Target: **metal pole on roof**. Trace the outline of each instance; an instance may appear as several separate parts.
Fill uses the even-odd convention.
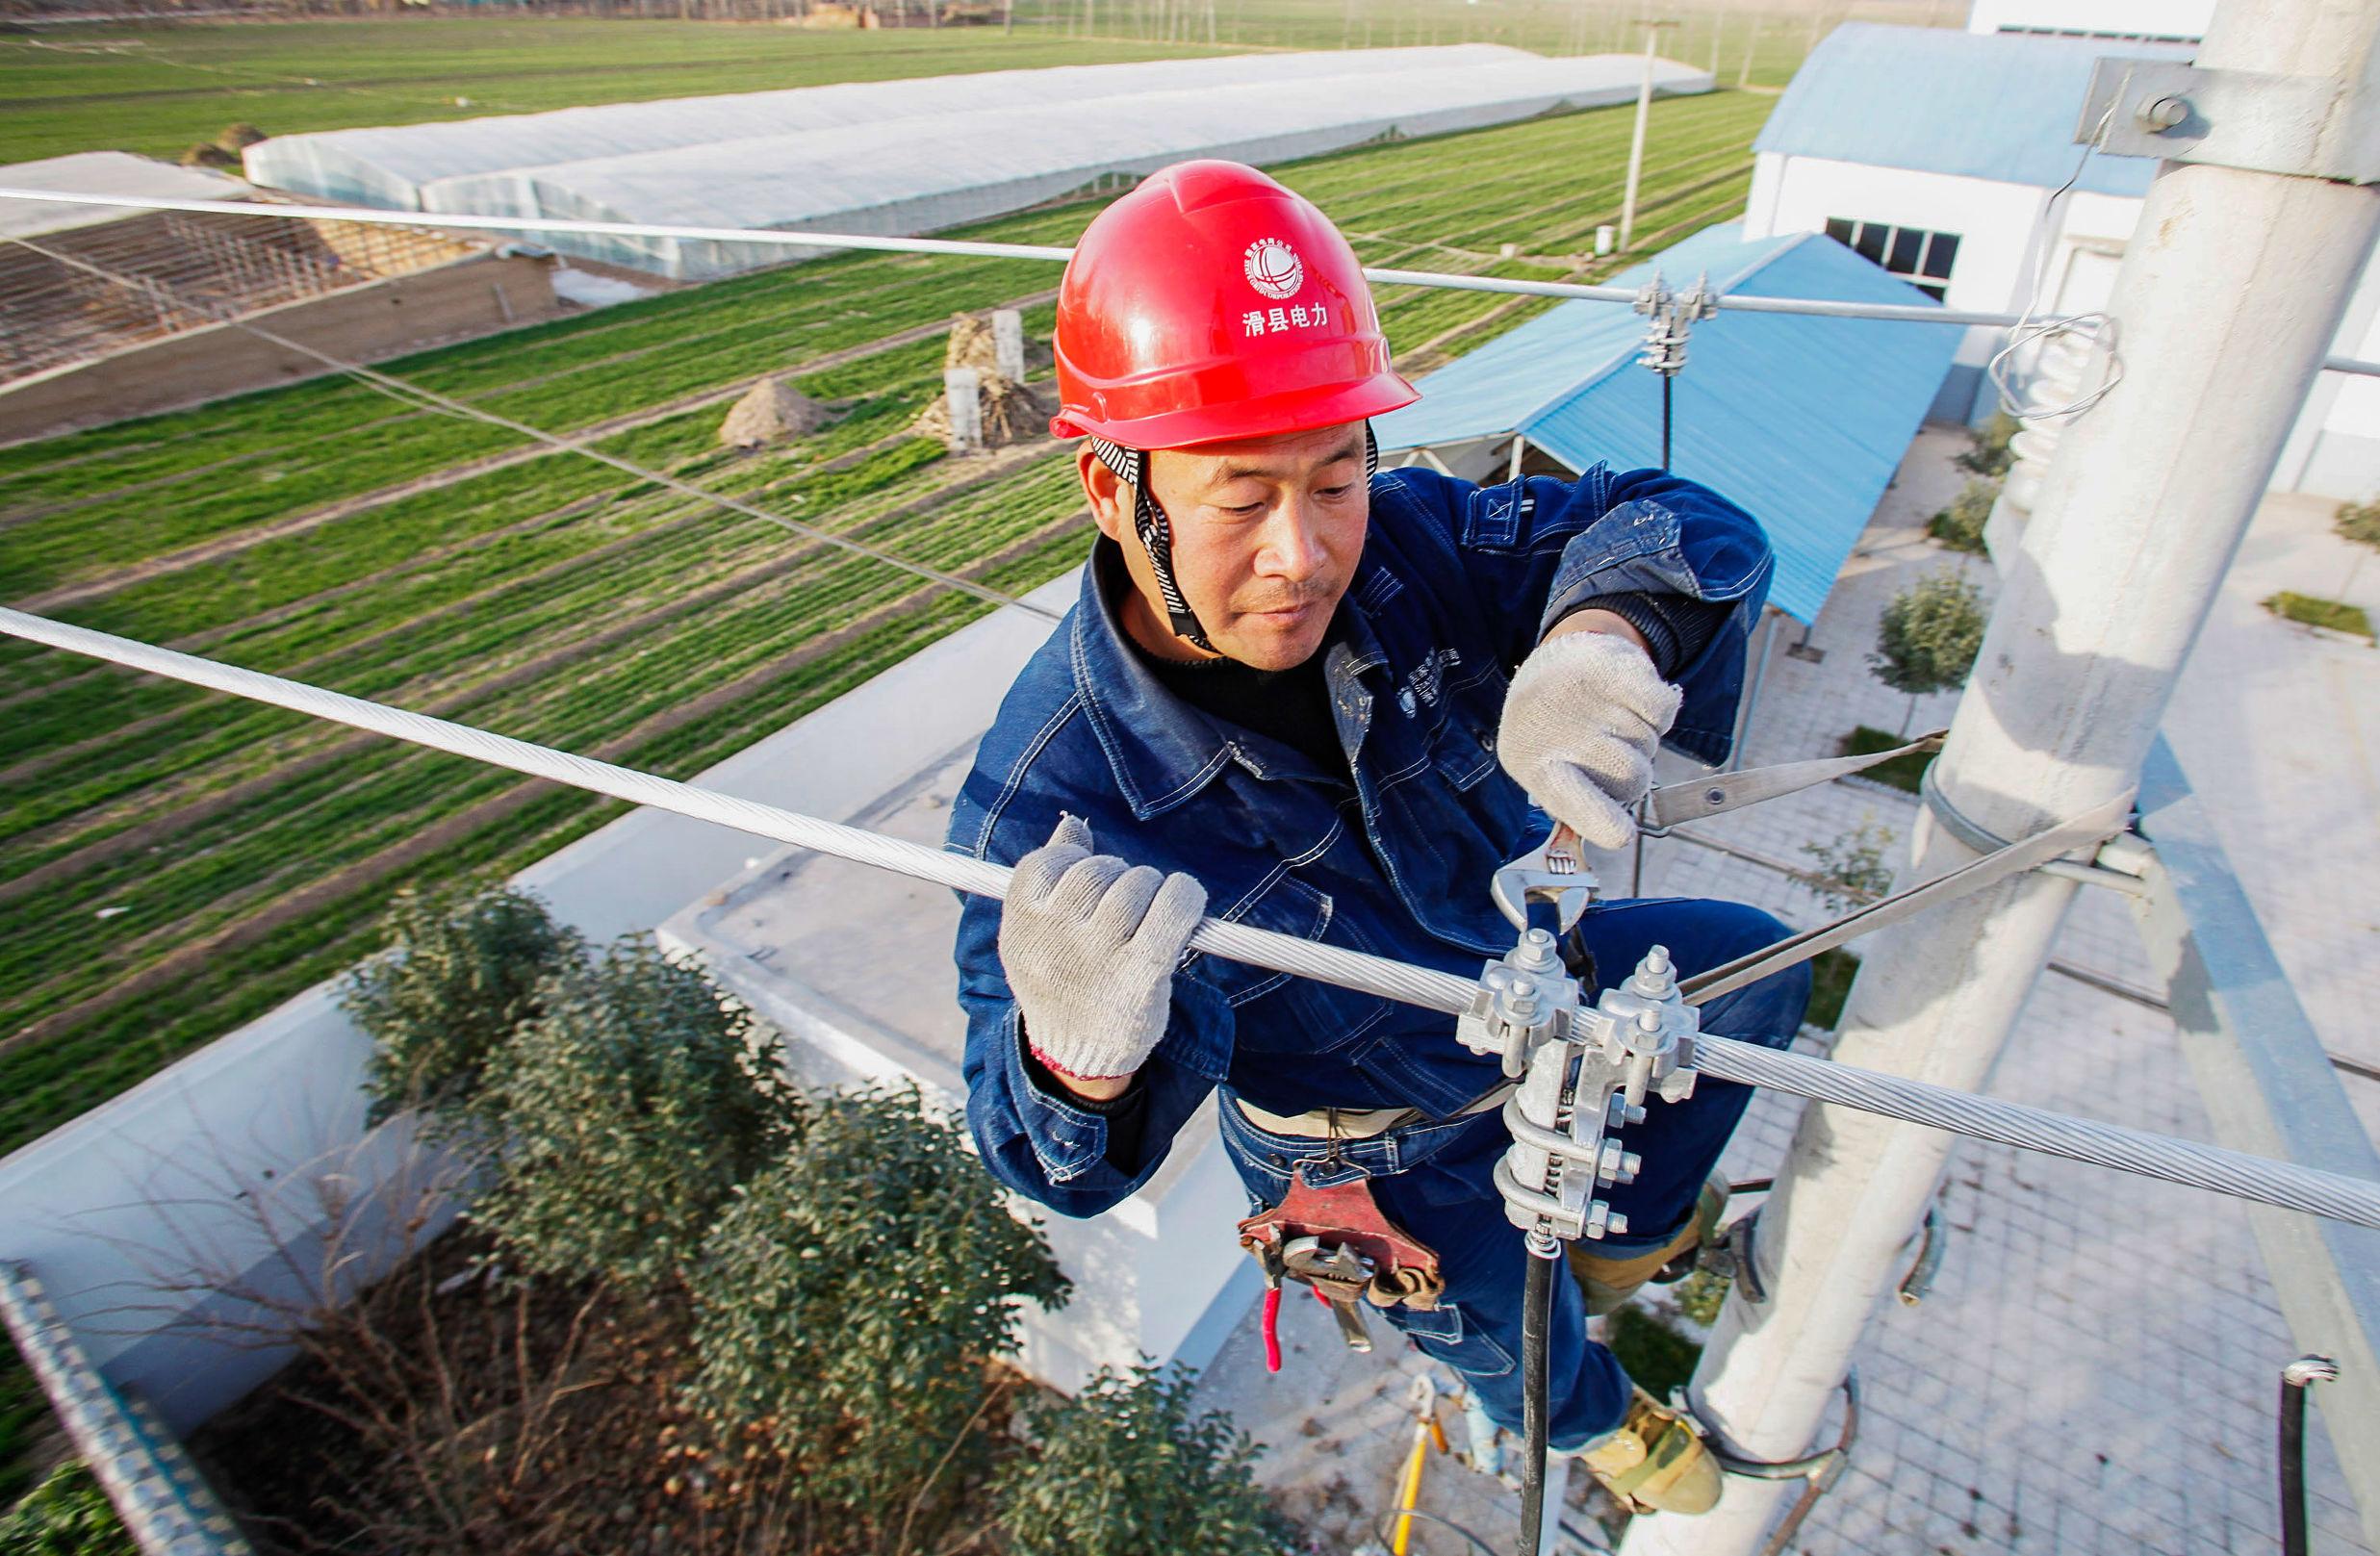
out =
[[[2166,161],[2152,186],[2107,310],[2119,322],[2124,379],[2066,432],[2022,537],[2003,560],[2003,590],[1928,793],[1898,886],[1940,875],[1973,857],[1984,835],[2022,836],[2042,821],[2107,804],[2136,787],[2178,674],[2243,537],[2380,227],[2380,190],[2329,179]],[[1952,1143],[1945,1135],[1810,1107],[1759,1218],[1755,1262],[1766,1298],[1756,1306],[1731,1291],[1689,1390],[1697,1414],[1746,1457],[1778,1462],[1808,1451],[1878,1302],[1907,1267]],[[1965,1088],[1984,1084],[2046,959],[2076,880],[2035,872],[1879,933],[1850,994],[1833,1059]],[[2372,101],[2380,72],[2380,8],[2317,0],[2220,0],[2195,62],[2199,69]],[[1626,1533],[1625,1556],[1750,1556],[1799,1484],[1728,1477],[1721,1505],[1705,1517],[1640,1519]],[[2340,1459],[2364,1493],[2365,1525],[2380,1540],[2380,1412],[2358,1421],[2343,1404],[2324,1410]],[[2261,1240],[2289,1229],[2252,1217]]]

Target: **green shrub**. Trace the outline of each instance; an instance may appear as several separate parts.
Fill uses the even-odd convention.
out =
[[[1076,1399],[1048,1404],[1031,1416],[1037,1448],[1006,1464],[993,1485],[996,1516],[1014,1556],[1141,1556],[1160,1551],[1211,1551],[1219,1556],[1267,1556],[1296,1548],[1287,1522],[1272,1510],[1249,1471],[1257,1449],[1220,1411],[1192,1416],[1194,1380],[1187,1368],[1140,1365],[1123,1376],[1104,1367]]]
[[[79,1462],[60,1466],[0,1518],[0,1551],[10,1556],[139,1556],[139,1547],[122,1526],[101,1486]]]
[[[986,1397],[985,1361],[1016,1350],[1020,1298],[1056,1306],[1070,1292],[1040,1231],[1017,1219],[953,1123],[928,1113],[914,1089],[841,1094],[814,1102],[797,1154],[743,1185],[712,1232],[687,1280],[696,1304],[697,1404],[729,1433],[756,1426],[806,1470],[806,1492],[873,1526],[900,1525],[916,1499],[963,1480],[983,1456],[973,1418]]]
[[[1894,873],[1883,857],[1897,835],[1867,815],[1856,828],[1825,844],[1804,844],[1801,852],[1815,861],[1809,883],[1833,913],[1842,914],[1888,893]]]
[[[1955,550],[1978,554],[1985,552],[1983,530],[2002,487],[1996,480],[1969,480],[1945,509],[1937,512],[1928,523],[1929,535]]]
[[[1835,947],[1812,957],[1812,991],[1804,1018],[1808,1024],[1830,1031],[1839,1027],[1848,996],[1860,965],[1860,957],[1850,952]]]
[[[489,1059],[521,1022],[537,1015],[540,983],[551,973],[583,957],[583,947],[575,932],[554,923],[540,900],[510,888],[424,894],[409,889],[398,892],[381,922],[388,949],[359,966],[340,987],[340,1005],[375,1042],[366,1078],[375,1122],[410,1108],[428,1108],[457,1120],[480,1113],[483,1074]]]
[[[2009,443],[2022,424],[2004,412],[1995,411],[1983,424],[1968,428],[1971,448],[1954,457],[1958,465],[1980,475],[1997,477],[2004,475],[2013,462]]]
[[[796,1122],[795,1099],[781,1076],[777,1042],[756,1037],[746,1013],[729,1008],[700,970],[669,961],[648,940],[627,935],[595,962],[568,964],[540,987],[540,1013],[519,1027],[492,1060],[488,1092],[509,1134],[499,1178],[473,1213],[533,1272],[572,1276],[597,1272],[633,1289],[654,1290],[690,1264],[721,1206],[737,1185],[781,1152]]]
[[[1616,1310],[1606,1321],[1605,1343],[1635,1383],[1662,1399],[1691,1379],[1703,1347],[1659,1316],[1633,1303]]]
[[[2350,541],[2380,548],[2380,497],[2367,502],[2341,504],[2335,522],[2336,532]]]
[[[1923,774],[1934,758],[1934,752],[1919,752],[1892,759],[1868,768],[1855,776],[1861,778],[1886,784],[1912,794],[1920,793]],[[1861,724],[1838,742],[1838,753],[1844,755],[1870,755],[1896,749],[1907,742],[1904,737]]]
[[[1895,597],[1882,613],[1876,652],[1868,660],[1872,672],[1888,686],[1910,696],[1909,715],[1904,721],[1904,734],[1914,713],[1916,696],[1960,686],[1970,671],[1982,642],[1986,620],[1977,587],[1946,570],[1929,575]]]
[[[2262,601],[2266,610],[2297,624],[2373,639],[2374,634],[2368,616],[2361,607],[2347,602],[2307,596],[2284,590]]]

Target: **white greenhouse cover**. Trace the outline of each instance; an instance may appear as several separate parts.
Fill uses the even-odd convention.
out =
[[[1142,175],[1187,158],[1216,156],[1261,164],[1318,154],[1380,139],[1443,133],[1631,99],[1644,65],[1641,55],[1549,59],[1499,49],[1496,62],[1242,82],[1111,97],[1044,100],[439,179],[421,191],[425,211],[553,217],[671,225],[916,234],[994,217],[1084,190],[1106,177]],[[552,247],[684,280],[713,277],[795,257],[800,251],[712,241],[552,235]],[[1655,89],[1670,92],[1709,90],[1709,74],[1662,60],[1654,64]]]
[[[1465,68],[1535,57],[1501,45],[1470,45],[1234,56],[972,73],[607,105],[407,126],[333,131],[271,138],[245,150],[244,171],[256,183],[323,198],[393,209],[422,209],[421,186],[442,178],[960,112],[1322,76]]]
[[[106,151],[74,154],[0,166],[0,187],[160,198],[241,200],[254,192],[247,184],[230,176],[201,168],[186,167],[121,152]],[[0,202],[0,238],[24,238],[116,221],[141,213],[134,210],[82,204],[9,200]]]

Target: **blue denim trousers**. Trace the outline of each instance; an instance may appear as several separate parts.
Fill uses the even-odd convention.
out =
[[[1497,1111],[1411,1126],[1339,1145],[1257,1129],[1228,1099],[1220,1111],[1223,1143],[1259,1210],[1279,1204],[1298,1165],[1316,1187],[1367,1177],[1384,1212],[1438,1253],[1447,1289],[1434,1311],[1392,1310],[1384,1315],[1426,1353],[1460,1372],[1493,1419],[1516,1433],[1522,1426],[1522,1296],[1527,1259],[1522,1232],[1508,1220],[1491,1175],[1509,1141]],[[1692,1216],[1700,1187],[1718,1161],[1750,1099],[1750,1087],[1702,1078],[1690,1098],[1675,1105],[1648,1099],[1648,1117],[1621,1136],[1644,1160],[1640,1176],[1605,1194],[1629,1230],[1595,1245],[1615,1258],[1650,1250],[1667,1242]],[[1741,904],[1667,898],[1597,904],[1580,924],[1605,985],[1624,980],[1651,946],[1665,946],[1685,977],[1766,945],[1789,932],[1770,915]],[[1549,1334],[1548,1439],[1555,1448],[1574,1448],[1618,1427],[1631,1396],[1631,1384],[1616,1358],[1587,1338],[1583,1297],[1572,1279],[1556,1278]],[[1799,1030],[1809,994],[1809,970],[1802,965],[1702,1006],[1701,1030],[1771,1047],[1784,1048]]]

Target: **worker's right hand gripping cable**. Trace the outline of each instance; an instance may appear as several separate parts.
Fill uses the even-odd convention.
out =
[[[1635,830],[1629,808],[1651,789],[1657,745],[1677,715],[1682,693],[1663,680],[1650,656],[1634,644],[1614,634],[1581,630],[1548,639],[1523,662],[1506,698],[1496,747],[1501,763],[1536,803],[1593,846],[1612,851],[1627,846]]]
[[[997,947],[1034,1055],[1052,1071],[1080,1081],[1131,1076],[1146,1059],[1166,1030],[1173,973],[1205,911],[1206,892],[1196,880],[1092,853],[1092,832],[1079,817],[1062,816],[1048,843],[1018,860],[1006,896]]]

